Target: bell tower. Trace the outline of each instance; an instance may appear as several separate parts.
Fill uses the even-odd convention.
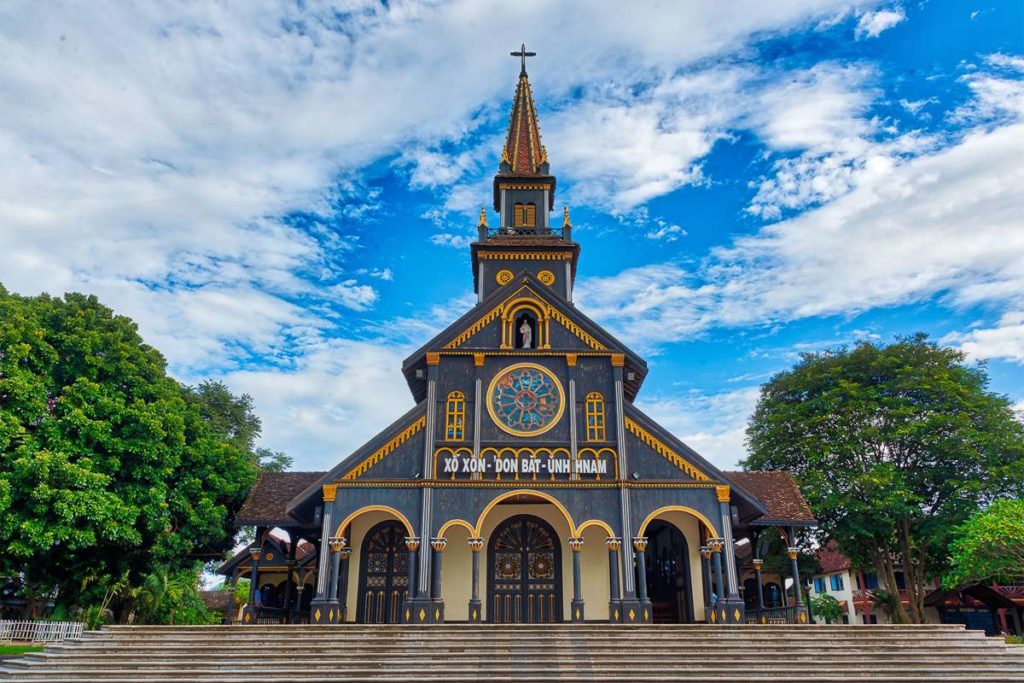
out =
[[[523,47],[510,55],[521,58],[521,68],[510,114],[509,123],[498,172],[494,178],[493,208],[498,214],[498,226],[489,226],[486,210],[482,208],[478,228],[478,241],[471,246],[475,286],[480,302],[496,289],[506,285],[520,272],[528,272],[560,296],[571,302],[579,246],[570,240],[572,227],[567,206],[556,219],[561,225],[552,227],[556,178],[551,174],[546,149],[542,143],[538,119],[526,68],[526,58],[537,55]]]

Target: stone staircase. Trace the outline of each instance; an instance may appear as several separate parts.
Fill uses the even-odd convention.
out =
[[[1011,646],[958,626],[783,626],[731,625],[626,626],[561,624],[540,626],[489,625],[385,626],[281,626],[109,627],[76,641],[47,647],[45,651],[4,662],[0,669],[0,681],[163,681],[265,683],[340,681],[617,681],[947,681],[1024,681],[1024,646]]]

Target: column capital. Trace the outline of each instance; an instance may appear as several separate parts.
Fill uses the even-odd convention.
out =
[[[763,565],[763,559],[753,559],[752,561],[753,567],[755,571],[760,572]]]
[[[796,560],[798,556],[799,552],[799,547],[795,546],[791,546],[787,548],[787,555],[788,559],[792,560]]]
[[[324,502],[333,502],[336,500],[337,488],[337,484],[326,484],[322,486],[322,493]]]
[[[347,546],[347,539],[343,536],[333,536],[328,539],[328,544],[330,551],[335,553],[339,552]]]
[[[430,539],[430,544],[432,548],[435,552],[440,553],[444,551],[446,547],[448,542],[446,538],[440,537]]]
[[[712,549],[707,545],[703,545],[705,546],[700,546],[699,550],[703,558],[707,559],[711,559]]]
[[[426,364],[429,366],[434,366],[439,365],[440,359],[440,354],[437,352],[426,352]]]
[[[418,550],[420,546],[420,539],[415,536],[406,536],[404,540],[406,547],[409,552],[414,552]]]
[[[584,542],[581,537],[573,537],[568,540],[568,544],[571,551],[575,553],[579,553],[582,549]]]
[[[469,547],[473,553],[479,553],[483,548],[485,543],[485,539],[481,537],[468,538],[468,543]]]
[[[618,552],[621,548],[622,544],[622,540],[620,537],[610,536],[605,539],[606,545],[611,552]]]
[[[254,547],[249,549],[250,556],[250,560],[254,563],[259,561],[262,553],[262,547]]]
[[[346,547],[339,551],[340,557],[342,561],[348,560],[351,556],[352,552],[351,548]]]
[[[633,547],[636,552],[644,552],[648,544],[648,537],[633,537],[632,540]]]
[[[730,502],[731,496],[731,487],[728,485],[715,485],[715,491],[718,502],[722,503],[726,503]]]
[[[718,538],[714,538],[707,541],[708,546],[713,553],[720,553],[724,546],[724,539]]]

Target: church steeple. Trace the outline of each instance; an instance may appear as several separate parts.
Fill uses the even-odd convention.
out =
[[[513,101],[505,144],[503,148],[500,169],[502,173],[520,176],[548,176],[547,152],[541,142],[540,130],[526,68],[525,60],[527,56],[534,56],[536,52],[527,52],[524,44],[520,51],[510,53],[523,59],[517,87]]]
[[[521,68],[509,118],[509,124],[502,152],[499,171],[494,180],[494,209],[500,212],[499,230],[504,234],[531,235],[551,234],[549,215],[554,205],[555,179],[550,173],[546,150],[542,143],[537,114],[526,68],[526,58],[537,54],[527,51],[524,44],[519,51],[515,51],[510,54],[521,59]]]
[[[471,245],[475,289],[480,302],[498,289],[526,282],[518,279],[520,275],[532,276],[534,286],[547,288],[571,303],[579,246],[572,241],[572,226],[566,209],[563,214],[560,228],[551,225],[556,179],[550,172],[546,151],[542,143],[536,110],[526,69],[526,58],[537,54],[526,50],[525,45],[511,55],[521,59],[521,68],[511,110],[499,171],[494,178],[494,209],[499,212],[499,223],[493,227],[488,225],[486,213],[482,211],[477,227],[479,239]]]

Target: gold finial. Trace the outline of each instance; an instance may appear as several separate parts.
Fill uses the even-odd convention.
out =
[[[563,210],[563,222],[562,227],[572,227],[569,212],[567,205],[564,205]]]
[[[486,210],[486,207],[482,206],[481,209],[479,221],[479,225],[486,228],[488,226]]]

